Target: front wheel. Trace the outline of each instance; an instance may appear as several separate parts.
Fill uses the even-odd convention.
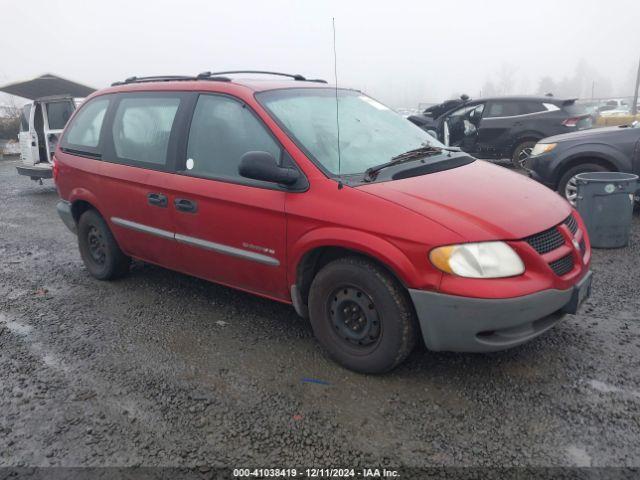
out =
[[[356,256],[342,258],[329,263],[317,274],[312,283],[309,296],[309,306],[310,318],[314,334],[333,359],[349,369],[364,373],[380,373],[388,371],[400,364],[411,352],[415,344],[417,331],[414,310],[407,293],[394,277],[371,261]]]
[[[523,169],[526,167],[526,163],[527,159],[531,156],[532,151],[537,142],[535,141],[526,141],[519,144],[514,151],[513,155],[511,160],[514,167],[518,169]]]
[[[600,165],[591,163],[586,163],[574,167],[565,172],[560,179],[557,190],[560,195],[564,196],[567,201],[573,206],[576,207],[577,195],[577,185],[575,176],[581,173],[598,172],[610,171],[608,169]]]

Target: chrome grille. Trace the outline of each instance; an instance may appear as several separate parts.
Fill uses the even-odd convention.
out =
[[[547,230],[529,237],[525,238],[525,241],[540,254],[544,254],[552,251],[562,246],[565,242],[564,238],[555,226]]]
[[[572,254],[569,254],[549,264],[551,268],[558,276],[562,276],[568,273],[573,269],[574,263],[573,259]]]

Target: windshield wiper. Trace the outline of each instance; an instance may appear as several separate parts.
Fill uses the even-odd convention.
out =
[[[377,177],[377,173],[383,169],[417,159],[435,155],[442,153],[443,150],[454,151],[458,150],[449,150],[448,148],[436,147],[430,145],[426,145],[415,149],[413,149],[393,157],[387,162],[368,168],[365,172],[364,181],[369,182],[373,181]]]

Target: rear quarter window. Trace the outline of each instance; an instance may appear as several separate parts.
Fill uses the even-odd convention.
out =
[[[71,150],[77,150],[95,152],[98,146],[103,122],[109,103],[109,98],[103,97],[98,97],[88,102],[79,110],[66,129],[61,143],[61,147]]]
[[[586,109],[587,108],[582,105],[574,104],[568,104],[570,105],[565,105],[561,108],[568,114],[574,116],[585,115],[588,113]]]

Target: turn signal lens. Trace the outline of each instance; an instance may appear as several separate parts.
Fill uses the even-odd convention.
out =
[[[510,277],[522,274],[525,270],[524,264],[516,252],[507,244],[503,242],[483,242],[446,246],[437,248],[431,251],[429,257],[432,264],[437,268],[446,273],[469,278],[481,278],[485,279]]]

